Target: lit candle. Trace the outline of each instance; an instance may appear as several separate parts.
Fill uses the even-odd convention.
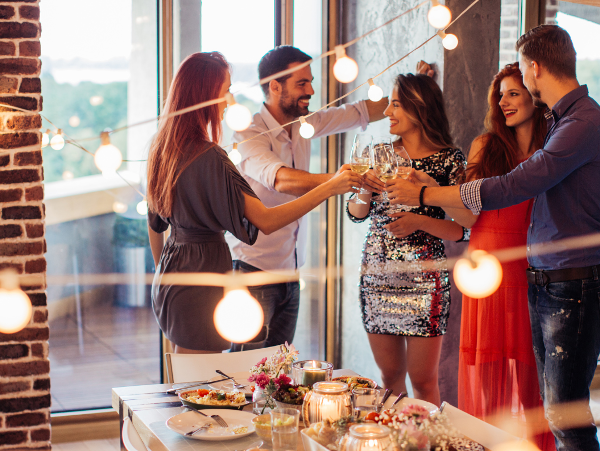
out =
[[[317,362],[313,361],[311,367],[305,366],[302,374],[302,378],[301,385],[312,387],[314,383],[327,380],[327,372],[325,369],[321,369],[319,364],[317,367]]]
[[[339,403],[335,400],[323,399],[319,406],[320,416],[322,420],[329,419],[330,421],[334,421],[340,419],[341,415],[339,409]]]

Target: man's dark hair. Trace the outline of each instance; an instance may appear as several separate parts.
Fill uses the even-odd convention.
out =
[[[537,62],[550,73],[558,78],[576,78],[576,53],[570,35],[562,28],[556,25],[540,25],[530,30],[519,38],[516,44],[516,50],[520,52],[527,60]]]
[[[281,45],[267,52],[261,59],[258,66],[259,79],[263,79],[286,69],[293,63],[302,63],[311,60],[310,56],[295,47],[287,45]],[[261,84],[261,87],[266,97],[268,97],[269,89],[269,83]],[[286,80],[291,77],[291,73],[275,80],[282,84]]]

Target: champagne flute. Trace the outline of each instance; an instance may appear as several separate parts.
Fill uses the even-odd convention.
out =
[[[385,182],[396,177],[398,167],[397,164],[397,160],[394,155],[391,144],[379,143],[373,146],[372,158],[374,171],[376,175],[381,181]],[[388,200],[387,192],[383,191],[381,198],[383,201]]]
[[[350,166],[352,171],[360,175],[364,175],[369,170],[371,163],[371,158],[372,136],[367,134],[357,134],[354,138],[353,144],[350,156]],[[357,204],[364,204],[368,203],[363,201],[356,196],[347,200],[347,202]],[[368,194],[370,192],[361,188],[358,194]]]
[[[412,161],[406,150],[403,146],[399,146],[393,149],[393,157],[395,161],[397,169],[397,175],[403,179],[407,179],[411,169],[412,165]],[[388,211],[388,214],[394,213],[401,210],[398,205],[394,208],[390,208]]]

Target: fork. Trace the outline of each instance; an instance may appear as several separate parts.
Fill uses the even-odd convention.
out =
[[[224,419],[218,415],[211,415],[209,416],[205,414],[199,410],[189,408],[187,409],[195,412],[203,416],[208,418],[212,418],[219,426],[224,427],[228,427],[228,425]]]
[[[220,370],[216,370],[217,373],[231,380],[235,389],[240,389],[246,387],[246,385],[237,383],[237,381],[232,377],[227,375],[221,371]]]

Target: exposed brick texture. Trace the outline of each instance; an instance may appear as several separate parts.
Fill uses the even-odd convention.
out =
[[[23,232],[21,226],[17,224],[9,224],[5,225],[0,225],[0,239],[15,238],[21,236]]]
[[[28,381],[18,381],[16,382],[0,383],[0,395],[12,393],[23,392],[29,390],[31,387],[31,383]]]
[[[6,426],[10,428],[25,426],[35,426],[47,423],[47,415],[43,413],[26,413],[20,414],[7,416],[6,421]]]
[[[22,19],[34,20],[38,20],[40,15],[39,7],[26,5],[27,6],[22,6],[19,8],[19,12]],[[36,55],[34,56],[38,56],[40,55]]]
[[[2,103],[17,107],[18,108],[26,110],[35,111],[38,109],[38,101],[35,97],[12,96],[7,96],[1,98]],[[15,110],[8,107],[0,106],[0,112],[15,112]],[[4,60],[0,59],[0,69],[2,66]]]
[[[47,341],[49,337],[49,332],[48,328],[36,328],[30,327],[13,334],[0,334],[0,342],[9,342],[16,341],[20,342],[37,341]]]
[[[36,323],[45,323],[48,319],[48,314],[47,310],[38,310],[33,313],[33,322]],[[31,273],[38,272],[43,272],[41,271],[26,271]],[[44,272],[45,270],[45,265],[44,267]]]
[[[49,361],[33,361],[31,362],[5,363],[0,363],[0,374],[2,374],[6,377],[15,376],[27,376],[34,375],[45,374],[49,372]]]
[[[26,233],[28,238],[38,238],[43,236],[44,232],[44,228],[43,224],[27,224],[26,227]]]
[[[34,307],[39,306],[46,306],[47,304],[47,298],[46,293],[28,293],[28,295]]]
[[[42,216],[40,207],[35,206],[16,206],[12,207],[6,207],[2,209],[2,219],[41,219]]]
[[[12,149],[34,145],[39,143],[39,137],[37,133],[23,132],[17,133],[6,133],[0,134],[0,148],[7,149]]]
[[[39,242],[30,242],[8,243],[0,243],[0,256],[34,255],[38,255],[43,253],[44,248],[43,243],[38,241]]]
[[[19,90],[20,93],[41,93],[41,80],[38,78],[23,78],[20,85]]]
[[[0,55],[5,56],[11,56],[15,55],[16,49],[16,47],[14,43],[10,42],[0,42]]]
[[[27,152],[21,152],[15,153],[14,158],[14,164],[17,166],[21,166],[42,165],[42,151],[29,151]]]
[[[42,126],[42,120],[40,115],[36,115],[32,116],[15,116],[11,118],[6,121],[6,129],[11,130],[17,130],[40,129]],[[23,92],[22,90],[24,79],[21,83],[20,91]]]
[[[0,22],[0,39],[29,38],[34,38],[38,37],[39,25],[33,23],[25,22]]]
[[[37,273],[44,272],[46,269],[46,262],[45,258],[41,258],[39,259],[31,260],[26,262],[25,267],[25,272],[28,273]]]
[[[35,41],[24,41],[19,43],[19,56],[23,57],[25,56],[29,57],[40,56],[41,54],[41,47],[39,42]]]
[[[18,84],[18,79],[10,77],[8,77],[0,76],[0,94],[3,94],[12,93],[16,92]]]
[[[36,182],[41,181],[40,172],[36,169],[21,169],[19,170],[12,170],[0,171],[0,185],[5,184],[15,184],[31,182]]]
[[[11,344],[5,345],[0,346],[0,360],[16,359],[29,356],[29,346],[22,344]]]
[[[15,270],[15,271],[19,274],[23,273],[24,269],[24,267],[22,263],[14,263],[0,262],[0,270],[9,269]]]
[[[42,395],[44,396],[27,397],[11,399],[0,399],[0,412],[13,413],[29,410],[37,410],[50,407],[50,395]]]
[[[15,14],[15,10],[12,6],[6,5],[0,5],[0,19],[4,19],[3,20],[12,18]]]
[[[39,72],[41,67],[41,63],[38,59],[30,58],[7,58],[0,60],[0,73],[5,74],[37,75]],[[0,30],[1,32],[2,23],[0,23]]]
[[[31,440],[34,441],[48,441],[50,438],[50,429],[49,428],[45,428],[41,429],[31,430]]]
[[[0,156],[0,167],[4,167],[9,165],[10,163],[10,156],[9,154],[5,154]]]
[[[45,378],[43,379],[38,379],[34,381],[33,388],[35,390],[41,391],[45,390],[49,390],[51,385],[50,380],[49,378]]]
[[[27,201],[33,201],[42,200],[44,195],[44,191],[43,187],[41,185],[37,186],[26,189],[25,196]],[[41,159],[40,160],[38,164],[41,164]],[[40,158],[41,158],[41,154],[40,153]]]
[[[27,433],[24,431],[11,431],[9,432],[0,432],[0,445],[15,445],[20,444],[25,442],[27,438]]]

